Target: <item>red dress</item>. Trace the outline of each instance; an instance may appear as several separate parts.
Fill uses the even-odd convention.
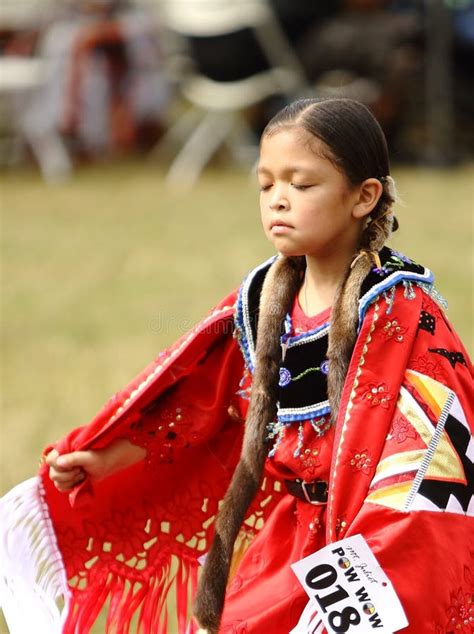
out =
[[[222,634],[253,633],[287,634],[297,623],[307,601],[307,596],[290,567],[291,564],[325,546],[326,506],[311,504],[285,492],[263,528],[257,535],[246,552],[233,579],[228,587],[221,628]],[[334,427],[328,427],[322,435],[318,436],[309,421],[289,424],[273,456],[267,459],[265,471],[279,481],[301,479],[307,482],[318,480],[328,481],[334,440]],[[296,297],[292,313],[293,334],[298,335],[318,328],[329,320],[330,308],[313,317],[307,317],[301,308]]]

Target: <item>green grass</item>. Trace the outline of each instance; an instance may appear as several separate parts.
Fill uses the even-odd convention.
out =
[[[158,352],[206,313],[223,295],[238,284],[249,269],[273,253],[260,231],[256,185],[244,174],[228,171],[209,171],[193,191],[179,194],[166,190],[160,168],[151,163],[133,163],[82,169],[69,184],[48,188],[35,173],[27,171],[3,174],[1,190],[2,227],[2,492],[35,473],[42,448],[74,427],[88,421],[106,400],[156,356]],[[403,168],[395,173],[405,205],[397,210],[401,228],[391,244],[434,270],[439,290],[450,300],[449,315],[471,354],[474,348],[472,325],[472,213],[474,165],[447,172]]]

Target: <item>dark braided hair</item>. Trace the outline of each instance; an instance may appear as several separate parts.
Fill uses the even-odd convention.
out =
[[[383,186],[382,194],[371,214],[360,240],[359,250],[370,251],[378,250],[388,238],[391,232],[398,228],[398,222],[391,212],[392,206],[396,199],[396,194],[393,181],[390,176],[390,167],[387,144],[384,134],[378,122],[366,106],[352,99],[338,98],[323,99],[309,98],[295,101],[284,108],[273,117],[263,131],[262,138],[287,127],[299,127],[324,143],[327,150],[324,154],[347,178],[351,185],[355,186],[370,178],[378,178]]]

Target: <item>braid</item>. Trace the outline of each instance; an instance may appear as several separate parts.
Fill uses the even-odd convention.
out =
[[[359,250],[365,252],[376,253],[382,248],[390,236],[392,232],[398,229],[398,222],[396,218],[393,214],[392,207],[397,199],[397,193],[394,180],[389,176],[385,176],[380,179],[382,183],[383,187],[382,193],[378,202],[371,214],[368,222],[362,234],[359,245]]]
[[[352,263],[350,268],[353,269],[357,262],[365,255],[374,262],[375,266],[382,267],[378,253],[382,248],[390,236],[392,232],[397,230],[399,226],[398,221],[392,211],[392,206],[398,197],[394,180],[391,176],[386,176],[379,179],[382,183],[383,187],[382,193],[377,204],[372,212],[360,238],[358,252]]]
[[[331,368],[328,377],[328,397],[331,404],[331,417],[334,422],[337,417],[341,396],[351,357],[357,336],[358,312],[358,303],[362,284],[374,264],[381,269],[379,253],[392,232],[398,228],[398,223],[392,211],[392,207],[397,198],[397,194],[394,181],[389,175],[379,179],[383,185],[382,195],[373,211],[360,239],[358,252],[338,290],[334,301],[327,354]]]

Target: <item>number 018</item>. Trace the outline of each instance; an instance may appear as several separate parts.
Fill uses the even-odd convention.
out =
[[[314,596],[324,613],[328,612],[329,607],[350,597],[347,591],[339,584],[335,585],[337,581],[337,570],[328,564],[321,564],[311,569],[306,576],[305,580],[307,585],[314,590],[323,590],[331,586],[335,586],[334,590],[328,594],[324,595],[317,593]],[[351,626],[359,624],[361,619],[358,611],[353,607],[347,606],[340,611],[334,610],[330,611],[328,615],[328,621],[334,632],[338,634],[347,632]]]

